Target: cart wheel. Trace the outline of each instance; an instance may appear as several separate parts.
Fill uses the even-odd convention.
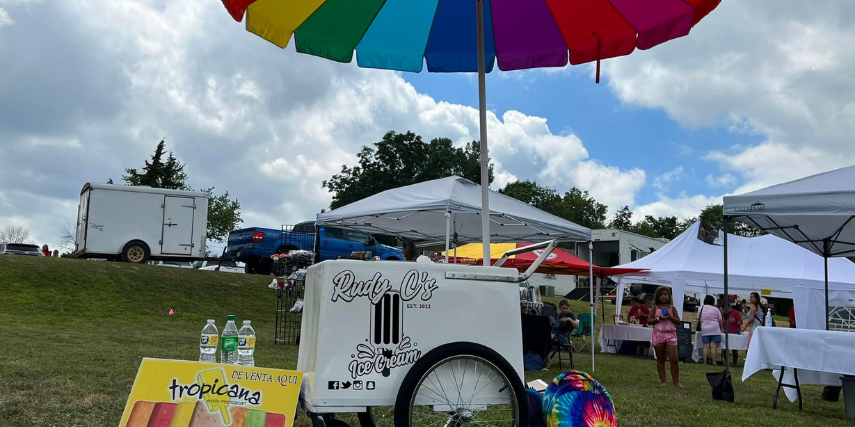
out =
[[[513,427],[528,427],[527,405],[522,382],[513,368],[502,356],[490,349],[478,344],[461,342],[448,344],[436,348],[420,359],[408,372],[397,395],[394,418],[396,427],[427,426],[461,427],[467,424],[484,424]]]

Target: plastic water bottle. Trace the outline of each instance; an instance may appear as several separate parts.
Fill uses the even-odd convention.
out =
[[[241,328],[238,333],[238,365],[247,366],[254,366],[254,353],[256,341],[255,331],[251,326],[251,322],[248,320],[244,320]]]
[[[208,319],[206,325],[201,332],[200,349],[200,354],[199,361],[202,362],[216,363],[216,354],[219,342],[219,333],[214,319]]]
[[[226,364],[236,364],[238,360],[238,331],[235,322],[235,315],[228,315],[226,325],[224,328],[221,339],[221,363]]]

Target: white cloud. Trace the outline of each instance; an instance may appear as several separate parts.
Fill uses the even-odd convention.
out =
[[[722,203],[722,197],[711,196],[695,195],[695,196],[675,198],[670,198],[666,196],[660,196],[658,201],[634,207],[634,219],[639,220],[648,215],[656,217],[675,216],[681,219],[688,218],[697,217],[703,209],[710,205]]]
[[[758,143],[703,152],[703,158],[718,165],[724,173],[707,179],[712,188],[732,188],[735,194],[855,163],[851,136],[855,130],[855,83],[849,76],[855,64],[855,23],[842,17],[855,16],[855,3],[830,0],[755,0],[725,2],[693,29],[690,36],[623,58],[605,61],[603,69],[613,93],[626,105],[660,109],[686,128],[720,127],[736,135],[750,135],[760,138]],[[683,207],[708,196],[698,195],[679,199],[662,198],[656,206],[670,205],[669,211],[679,212]]]
[[[4,8],[0,7],[0,29],[4,28],[2,27],[13,25],[15,22]]]
[[[0,189],[10,201],[41,211],[30,214],[25,208],[0,201],[0,218],[25,217],[38,242],[56,242],[62,225],[75,220],[79,191],[85,181],[120,183],[124,167],[141,167],[164,136],[168,149],[184,162],[193,188],[213,187],[240,199],[246,225],[274,227],[307,219],[329,204],[330,194],[320,185],[344,164],[354,164],[359,147],[377,142],[386,130],[412,130],[425,138],[450,137],[457,145],[479,139],[478,111],[468,106],[448,103],[419,92],[398,73],[363,69],[295,53],[292,46],[283,51],[244,31],[241,25],[234,23],[219,3],[197,1],[161,3],[144,0],[43,3],[18,0],[0,0],[14,15],[18,24],[4,28],[0,51],[15,67],[0,67],[0,89],[5,99],[0,105],[0,145],[12,148],[39,163],[0,150],[0,156],[15,158],[10,169],[29,180],[0,171]],[[539,178],[564,191],[575,184],[609,205],[632,204],[646,177],[641,169],[622,170],[591,159],[581,140],[573,134],[552,134],[545,119],[514,110],[499,115],[488,113],[489,147],[495,166],[495,189],[517,179],[537,161]],[[534,77],[520,73],[518,77],[530,82]],[[43,168],[47,163],[62,172]],[[82,178],[79,183],[66,175]]]
[[[729,174],[718,175],[720,176],[707,175],[705,179],[706,183],[711,187],[714,188],[731,187],[736,183],[736,179],[733,175]]]
[[[653,186],[663,193],[668,191],[673,183],[678,181],[682,179],[685,175],[683,166],[680,166],[672,170],[654,178]]]

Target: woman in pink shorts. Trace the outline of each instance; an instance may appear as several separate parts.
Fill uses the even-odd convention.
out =
[[[679,367],[678,360],[676,326],[680,321],[677,311],[673,306],[672,296],[669,288],[659,286],[654,295],[654,307],[649,313],[648,324],[654,326],[651,343],[654,348],[657,359],[657,368],[662,386],[666,385],[665,359],[666,353],[671,365],[672,382],[675,386],[682,387],[679,381]]]

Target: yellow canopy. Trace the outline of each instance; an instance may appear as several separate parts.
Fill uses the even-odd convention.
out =
[[[483,243],[471,243],[457,247],[457,258],[466,258],[475,260],[479,260],[483,258]],[[517,243],[496,243],[490,245],[490,255],[491,259],[498,259],[507,251],[517,248]],[[449,257],[453,258],[455,253],[453,248],[449,252]],[[446,257],[444,250],[441,254],[442,258]],[[508,258],[512,259],[516,256],[513,255]]]

